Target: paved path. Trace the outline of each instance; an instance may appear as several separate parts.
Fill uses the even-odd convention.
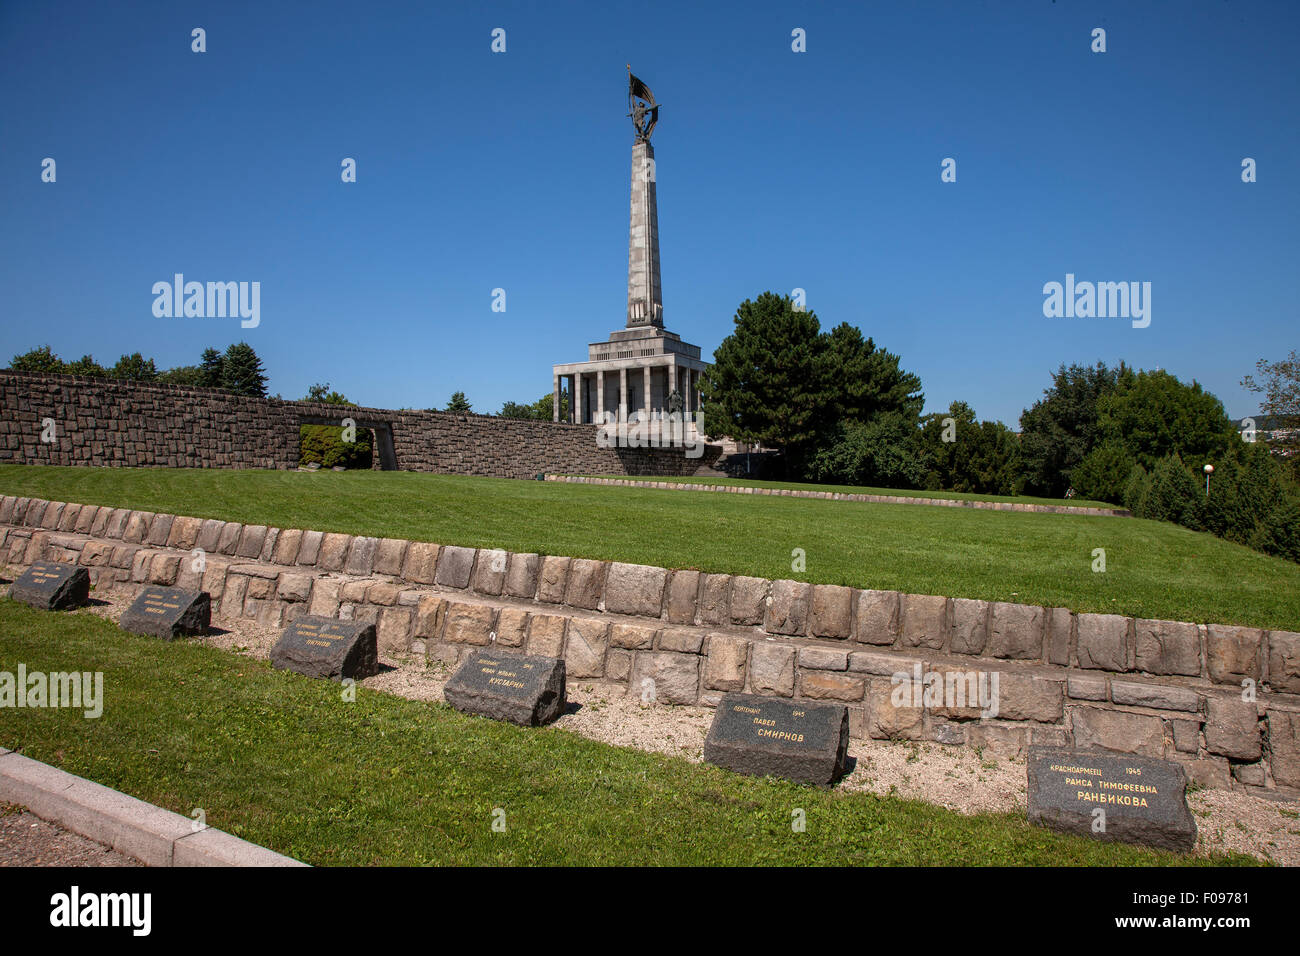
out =
[[[140,863],[134,859],[33,815],[25,808],[9,804],[0,806],[0,866],[37,867],[139,867]]]

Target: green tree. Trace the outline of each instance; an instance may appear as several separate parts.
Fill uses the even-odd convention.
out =
[[[217,349],[210,347],[203,350],[200,365],[203,375],[202,387],[219,388],[223,387],[224,377],[224,361],[222,353]]]
[[[347,399],[344,395],[336,391],[331,390],[330,383],[316,383],[310,386],[307,395],[301,400],[306,401],[329,404],[354,406],[355,404]]]
[[[193,387],[203,387],[205,380],[203,370],[198,366],[179,366],[165,371],[159,374],[158,380],[163,383]]]
[[[1119,441],[1109,440],[1098,445],[1072,470],[1071,481],[1076,493],[1084,498],[1120,504],[1124,501],[1124,496],[1136,462]]]
[[[1122,362],[1114,370],[1099,361],[1095,366],[1063,365],[1053,375],[1052,386],[1044,391],[1044,397],[1021,414],[1021,451],[1026,489],[1029,493],[1060,498],[1072,484],[1071,472],[1099,442],[1099,403],[1102,397],[1133,377],[1133,372]]]
[[[152,358],[145,359],[141,353],[137,352],[130,355],[122,355],[114,367],[109,371],[109,375],[114,378],[139,382],[154,382],[159,380],[159,374]]]
[[[819,322],[814,312],[795,310],[790,297],[767,292],[741,304],[734,318],[735,329],[716,349],[713,365],[700,377],[703,402],[703,430],[709,435],[728,436],[737,441],[759,443],[782,451],[786,471],[800,470],[820,435],[834,419],[834,394],[828,386],[828,338],[821,335]]]
[[[57,355],[53,353],[49,345],[45,345],[28,352],[14,356],[10,364],[11,369],[17,371],[52,373],[59,373],[64,371],[64,364]]]
[[[449,412],[464,413],[468,413],[473,410],[463,391],[456,391],[452,395],[450,400],[445,410]]]
[[[1213,463],[1224,455],[1232,443],[1240,440],[1219,399],[1194,381],[1188,386],[1166,371],[1143,371],[1124,381],[1098,399],[1097,432],[1101,440],[1118,442],[1136,460],[1152,471],[1154,480],[1156,464],[1175,454],[1190,466],[1198,468],[1206,462]]]
[[[901,412],[915,422],[923,408],[924,400],[919,377],[901,369],[898,356],[878,347],[871,338],[864,339],[860,329],[842,322],[829,332],[827,338],[827,369],[832,378],[829,389],[835,393],[836,412],[839,418],[860,422],[870,422],[879,414]]]
[[[222,387],[239,394],[260,397],[266,397],[266,378],[261,361],[251,346],[244,342],[229,345],[223,358],[222,367]]]
[[[1272,434],[1268,441],[1270,448],[1286,458],[1291,467],[1292,477],[1300,481],[1300,355],[1293,349],[1285,359],[1271,363],[1261,358],[1257,363],[1256,368],[1262,383],[1249,374],[1242,379],[1241,385],[1251,391],[1263,395],[1259,410],[1269,417]]]
[[[96,362],[90,354],[86,354],[76,361],[65,364],[64,369],[65,373],[80,376],[96,378],[103,378],[108,376],[109,372]]]
[[[838,423],[831,432],[830,440],[815,452],[809,464],[808,477],[819,482],[908,489],[921,487],[925,474],[921,460],[916,453],[917,425],[914,416],[900,410],[878,413],[868,422],[844,420]]]

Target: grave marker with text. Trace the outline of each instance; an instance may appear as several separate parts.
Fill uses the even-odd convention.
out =
[[[730,692],[720,701],[704,745],[704,757],[707,762],[741,773],[782,777],[800,782],[820,785],[831,784],[844,774],[849,734],[848,708],[842,705],[787,700]]]
[[[1089,751],[1076,751],[1031,747],[1027,761],[1029,821],[1065,832],[1087,835],[1101,839],[1140,843],[1178,851],[1188,851],[1195,845],[1197,829],[1185,800],[1186,776],[1182,765],[1163,760]]]
[[[37,561],[19,575],[10,588],[9,596],[15,600],[41,610],[63,610],[78,607],[87,602],[90,586],[89,573],[85,568],[70,564],[42,561]]]
[[[275,668],[291,670],[306,676],[336,679],[361,679],[378,673],[377,638],[375,624],[359,621],[347,621],[318,616],[303,616],[290,623],[270,652],[270,661]]]
[[[475,651],[445,685],[444,696],[447,703],[458,710],[526,726],[536,726],[550,722],[562,714],[566,705],[566,674],[564,660],[556,658]]]
[[[148,586],[143,589],[134,601],[121,616],[119,626],[128,632],[171,640],[183,636],[206,635],[210,622],[211,604],[209,592],[159,586]]]

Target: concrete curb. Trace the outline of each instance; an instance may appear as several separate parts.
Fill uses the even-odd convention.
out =
[[[1046,505],[1016,502],[1004,502],[975,499],[953,499],[822,491],[807,489],[787,489],[748,485],[725,485],[667,480],[642,480],[610,477],[565,475],[548,473],[543,476],[546,481],[582,484],[645,488],[660,490],[694,491],[819,499],[873,503],[918,505],[1027,513],[1045,513],[1096,516],[1133,517],[1129,510],[1065,505]]]
[[[194,831],[193,820],[0,747],[0,800],[26,806],[33,814],[136,859],[149,866],[303,866],[307,865],[213,828]]]

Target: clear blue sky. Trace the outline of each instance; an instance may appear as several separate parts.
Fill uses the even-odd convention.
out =
[[[855,323],[922,377],[928,411],[963,398],[983,417],[1015,423],[1061,362],[1119,361],[1199,380],[1239,416],[1258,406],[1237,384],[1260,357],[1279,358],[1298,345],[1300,3],[1210,2],[696,3],[59,3],[0,0],[0,284],[5,292],[0,361],[47,342],[66,360],[90,352],[104,364],[138,349],[165,367],[196,363],[202,348],[247,339],[268,366],[270,391],[292,399],[325,380],[359,403],[382,407],[443,405],[460,389],[480,412],[550,393],[552,363],[585,359],[587,344],[624,325],[631,128],[626,115],[626,62],[664,104],[655,135],[666,325],[711,355],[744,298],[801,287],[824,324]],[[1042,286],[1069,273],[1083,280],[1152,282],[1152,325],[1136,330],[1124,319],[1045,319]],[[261,326],[243,331],[236,319],[154,318],[151,286],[179,272],[196,281],[260,281]],[[342,158],[357,159],[358,183],[340,182]],[[1258,183],[1241,182],[1242,157],[1258,161]],[[957,183],[939,182],[944,157],[957,159]],[[207,53],[191,53],[191,28],[206,29]],[[1107,53],[1090,52],[1092,28],[1107,30]],[[40,182],[43,158],[57,160],[57,183]],[[807,53],[791,52],[793,28],[807,30]],[[495,27],[506,29],[506,53],[490,52]],[[495,287],[507,290],[507,312],[490,310]]]

